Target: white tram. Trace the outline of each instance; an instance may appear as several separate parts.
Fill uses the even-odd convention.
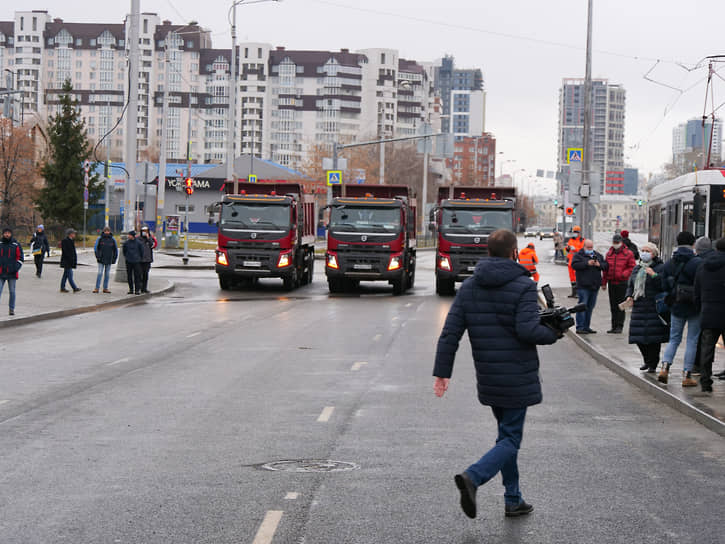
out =
[[[676,237],[679,232],[684,230],[692,232],[696,237],[707,236],[713,241],[725,235],[725,169],[709,169],[686,174],[655,186],[650,191],[648,203],[648,222],[649,240],[657,245],[663,260],[668,260],[676,246]]]

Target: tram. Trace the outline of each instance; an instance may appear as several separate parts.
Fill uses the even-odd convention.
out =
[[[707,169],[686,174],[655,186],[650,191],[648,203],[648,221],[649,241],[657,245],[663,260],[669,259],[676,246],[676,238],[678,233],[685,230],[693,233],[695,237],[708,236],[712,241],[725,236],[725,169]]]

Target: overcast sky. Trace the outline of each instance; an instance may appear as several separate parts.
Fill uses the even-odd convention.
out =
[[[422,61],[453,55],[458,68],[482,68],[487,94],[486,129],[494,134],[505,161],[504,173],[518,167],[533,173],[537,168],[553,170],[556,164],[558,93],[562,78],[584,77],[587,0],[365,0],[286,0],[238,7],[238,39],[264,42],[292,49],[351,50],[372,47],[398,48],[401,57]],[[676,63],[692,68],[708,55],[725,54],[725,0],[694,0],[675,2],[668,0],[594,0],[592,75],[624,85],[627,93],[625,140],[625,162],[649,174],[671,159],[671,128],[687,119],[703,115],[707,65],[689,72]],[[214,47],[229,48],[231,43],[227,14],[232,0],[141,0],[141,12],[153,12],[179,25],[194,20],[211,31]],[[52,16],[75,22],[122,22],[130,7],[130,0],[110,2],[103,0],[29,0],[5,0],[0,6],[0,20],[10,20],[17,9],[46,9]],[[725,80],[715,78],[715,106],[725,101]],[[645,80],[643,76],[654,67],[649,76],[662,84],[688,91],[684,93]],[[725,78],[725,62],[716,66]]]

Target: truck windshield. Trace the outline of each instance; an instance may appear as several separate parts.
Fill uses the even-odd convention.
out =
[[[441,222],[443,230],[458,230],[464,232],[491,232],[501,228],[512,229],[512,210],[487,210],[443,208]]]
[[[355,231],[364,230],[375,232],[394,232],[400,230],[401,218],[401,212],[399,207],[362,207],[346,205],[332,207],[329,225],[330,229]]]
[[[290,229],[290,206],[287,204],[273,204],[259,203],[261,204],[238,202],[228,202],[222,204],[220,222],[220,226],[244,228],[251,228],[262,231],[265,230],[286,229]]]

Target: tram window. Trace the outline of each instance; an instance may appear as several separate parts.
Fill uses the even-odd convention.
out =
[[[661,209],[659,205],[650,207],[649,216],[649,229],[650,241],[656,245],[660,244],[661,213]]]
[[[688,231],[694,233],[695,233],[694,211],[694,207],[692,202],[683,203],[683,226],[682,230]]]

